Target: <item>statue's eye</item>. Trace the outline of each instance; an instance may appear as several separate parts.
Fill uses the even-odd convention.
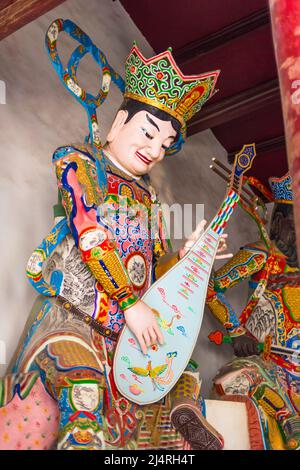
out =
[[[149,134],[146,128],[142,127],[141,129],[144,134],[148,139],[152,140],[153,138],[153,136]]]

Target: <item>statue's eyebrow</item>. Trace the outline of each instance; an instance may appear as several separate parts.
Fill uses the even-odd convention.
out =
[[[149,123],[152,124],[160,133],[160,130],[157,124],[152,120],[148,114],[146,114],[146,117]]]
[[[152,120],[150,116],[146,113],[146,117],[149,123],[152,124],[160,133],[160,130],[157,124]],[[175,140],[175,136],[169,136],[168,138],[172,139],[174,143]]]

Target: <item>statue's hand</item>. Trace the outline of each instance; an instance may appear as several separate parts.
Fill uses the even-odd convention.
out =
[[[180,259],[187,253],[198,239],[203,232],[205,228],[205,226],[207,222],[204,218],[197,226],[194,232],[191,233],[187,239],[184,245],[179,251],[179,255]]]
[[[226,259],[234,257],[232,253],[227,253],[227,249],[228,249],[226,241],[227,237],[228,239],[228,234],[224,233],[221,236],[218,247],[216,257],[216,259]]]
[[[258,355],[261,353],[258,349],[258,341],[254,338],[248,336],[244,334],[244,335],[239,336],[235,337],[232,338],[232,344],[234,351],[235,355],[238,357],[245,357],[253,355]]]
[[[186,241],[184,245],[179,251],[179,257],[180,259],[188,252],[204,231],[207,222],[204,218],[197,226],[194,232],[192,232]],[[232,253],[224,253],[227,249],[226,238],[229,236],[225,233],[221,235],[218,248],[217,250],[216,259],[224,259],[233,257]]]
[[[154,344],[158,343],[163,344],[164,340],[155,316],[151,308],[142,301],[140,300],[131,307],[125,310],[124,314],[125,320],[127,325],[131,331],[136,337],[139,342],[142,351],[145,355],[147,352],[147,348]]]

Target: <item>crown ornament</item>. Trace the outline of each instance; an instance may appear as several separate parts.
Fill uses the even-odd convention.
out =
[[[172,55],[171,48],[147,60],[139,50],[136,44],[134,44],[126,61],[125,68],[125,90],[124,97],[130,98],[150,105],[160,109],[171,115],[181,123],[183,136],[185,137],[186,123],[196,113],[201,109],[203,105],[215,92],[215,87],[220,71],[218,70],[204,74],[187,76],[183,74],[177,65]]]
[[[273,196],[274,202],[277,203],[293,204],[292,179],[288,171],[284,176],[279,178],[275,177],[269,177],[269,183]]]

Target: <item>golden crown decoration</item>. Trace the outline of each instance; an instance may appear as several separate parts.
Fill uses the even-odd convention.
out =
[[[130,98],[150,105],[160,109],[171,115],[181,123],[183,130],[183,134],[186,127],[186,122],[196,113],[200,110],[203,105],[215,92],[215,87],[220,71],[218,70],[198,75],[185,76],[178,67],[174,59],[170,49],[151,58],[147,59],[143,56],[136,44],[134,44],[126,61],[125,68],[125,90],[124,97]]]

